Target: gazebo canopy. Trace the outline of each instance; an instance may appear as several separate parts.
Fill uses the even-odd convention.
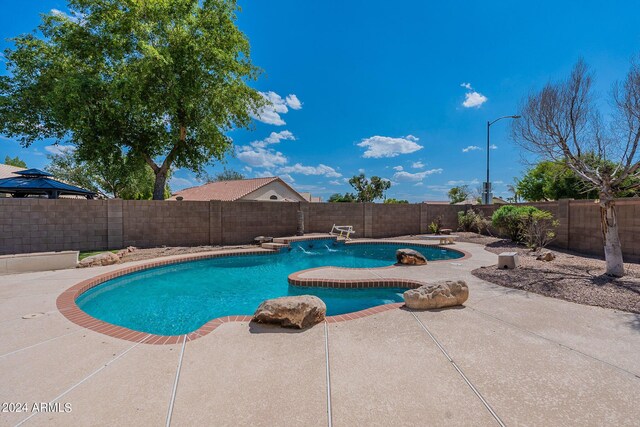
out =
[[[92,200],[96,195],[94,192],[75,186],[61,182],[51,178],[53,175],[38,169],[28,169],[19,171],[13,173],[21,176],[0,179],[0,193],[8,193],[13,195],[13,197],[20,198],[26,197],[30,195],[45,195],[51,199],[56,199],[63,195],[69,195],[82,196]]]

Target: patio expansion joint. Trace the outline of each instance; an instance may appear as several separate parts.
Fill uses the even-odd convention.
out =
[[[327,322],[325,319],[324,324],[324,331],[325,353],[326,379],[327,393],[327,407],[328,427],[332,427],[332,418],[331,395],[330,367],[329,355],[328,332]]]
[[[595,356],[585,353],[582,351],[544,336],[540,334],[504,320],[473,307],[467,306],[471,310],[487,317],[493,320],[504,324],[541,339],[565,349],[576,353],[584,357],[601,363],[632,376],[636,379],[640,379],[640,373],[633,372],[609,362],[603,360]]]
[[[102,371],[115,362],[123,357],[132,350],[140,344],[146,340],[152,335],[147,335],[141,340],[137,342],[114,358],[108,361],[81,380],[67,389],[49,402],[48,401],[49,405],[56,403],[60,399],[87,381]],[[17,427],[22,425],[33,417],[41,413],[42,412],[34,412],[26,418],[19,422],[16,426]]]
[[[54,340],[72,335],[81,332],[87,332],[83,329],[79,329],[74,331],[61,335],[51,338],[45,340],[13,351],[0,355],[0,359],[4,358],[4,357],[12,355],[16,353],[36,347]]]
[[[180,355],[176,372],[176,375],[173,387],[172,394],[168,410],[166,422],[166,427],[169,427],[171,424],[173,409],[175,402],[180,375],[182,363],[186,345],[187,339],[187,335],[183,335],[183,341]]]
[[[411,311],[410,313],[415,319],[423,330],[428,334],[430,338],[447,359],[469,387],[478,398],[498,424],[502,427],[506,427],[504,423],[491,406],[464,373],[454,360],[450,356],[448,353],[436,338],[416,315]]]

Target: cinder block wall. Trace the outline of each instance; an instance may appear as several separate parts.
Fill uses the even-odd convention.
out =
[[[354,226],[358,237],[374,238],[426,233],[431,222],[440,216],[444,227],[457,229],[457,213],[471,207],[457,205],[411,204],[399,205],[340,203],[199,202],[45,199],[21,199],[1,198],[0,203],[0,254],[69,250],[100,250],[121,248],[131,245],[141,247],[247,244],[259,235],[280,236],[294,235],[297,229],[297,210],[304,211],[305,233],[328,232],[333,224]],[[557,238],[552,246],[603,256],[603,245],[600,227],[599,206],[592,201],[575,200],[561,200],[557,202],[529,203],[539,208],[551,211],[560,222]],[[640,199],[618,199],[617,204],[620,235],[625,257],[630,261],[640,261]],[[474,206],[488,218],[498,206]]]
[[[79,200],[61,199],[57,200],[39,199],[23,199],[1,198],[0,203],[0,254],[57,251],[75,249],[83,250],[106,249],[108,245],[107,226],[107,201],[101,200]]]

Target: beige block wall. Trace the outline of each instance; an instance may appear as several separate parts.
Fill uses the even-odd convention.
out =
[[[60,199],[56,200],[42,199],[24,199],[2,198],[0,202],[0,254],[59,251],[66,250],[95,250],[106,249],[108,245],[107,236],[107,202],[102,200]]]
[[[297,210],[303,210],[305,217],[305,233],[329,232],[333,224],[354,226],[358,237],[385,237],[425,233],[430,222],[440,216],[444,227],[457,229],[457,212],[465,210],[466,206],[414,204],[408,205],[361,204],[353,203],[283,203],[242,201],[234,202],[157,201],[12,199],[4,198],[0,200],[0,254],[24,253],[69,250],[94,250],[117,249],[131,245],[140,247],[250,244],[257,235],[266,235],[276,237],[292,235],[297,232]],[[602,256],[603,250],[598,206],[592,201],[563,200],[558,202],[532,203],[536,207],[551,211],[560,222],[557,238],[551,246]],[[621,241],[625,258],[630,261],[640,261],[640,199],[619,199],[617,204]],[[489,217],[498,206],[476,206],[474,208]]]

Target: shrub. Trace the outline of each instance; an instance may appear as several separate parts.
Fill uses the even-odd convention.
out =
[[[538,250],[543,248],[555,238],[555,230],[559,224],[550,212],[541,210],[532,206],[519,206],[507,205],[501,207],[495,211],[492,217],[492,224],[513,241],[518,242],[524,241],[526,245],[534,250]]]
[[[552,214],[550,212],[536,209],[536,211],[531,212],[526,216],[522,218],[522,235],[528,247],[534,250],[544,249],[556,236],[555,231],[559,224],[559,221],[554,219]]]
[[[437,216],[436,219],[429,224],[428,229],[429,233],[436,234],[440,234],[440,230],[442,229],[442,216]]]
[[[458,211],[458,218],[459,230],[468,232],[473,231],[481,233],[487,229],[487,221],[482,213],[483,212],[475,211],[472,209],[466,211]]]

